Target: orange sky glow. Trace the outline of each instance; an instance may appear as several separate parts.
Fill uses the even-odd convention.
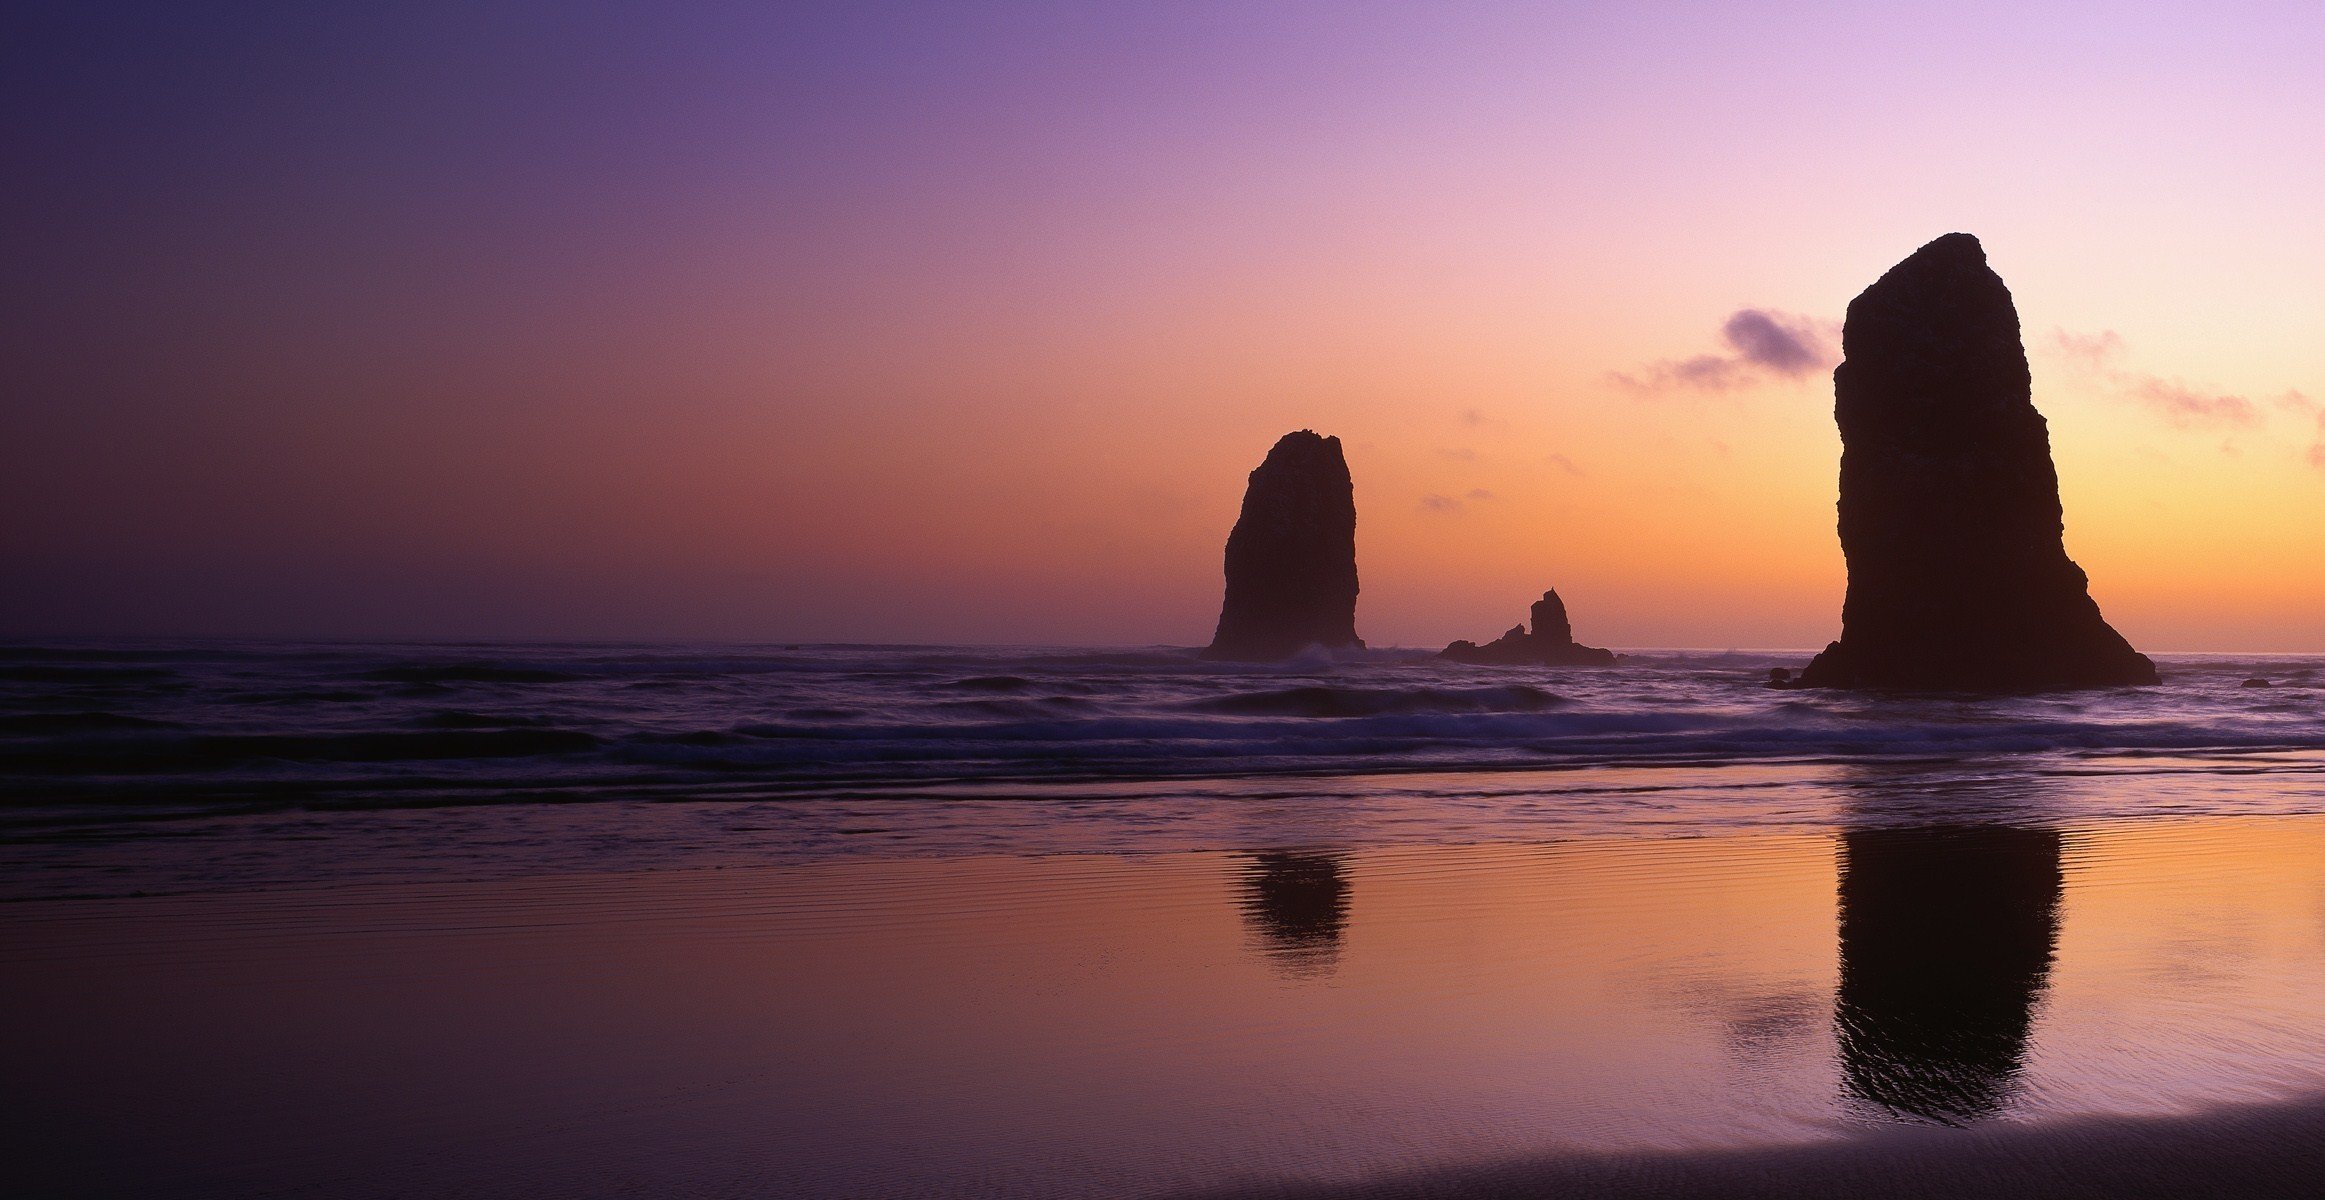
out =
[[[2325,81],[2308,58],[2325,18],[2298,6],[2143,11],[1948,4],[1914,19],[1797,5],[1772,13],[1590,6],[1209,9],[1113,18],[1003,5],[982,17],[692,17],[645,38],[617,17],[546,40],[520,16],[477,36],[531,47],[512,77],[484,49],[447,57],[444,28],[260,44],[272,93],[185,107],[159,83],[123,99],[103,75],[193,54],[172,42],[49,67],[7,132],[25,144],[35,118],[83,126],[38,140],[35,196],[9,201],[29,242],[10,287],[0,554],[12,563],[7,632],[1200,645],[1218,615],[1221,549],[1248,473],[1282,432],[1309,427],[1344,440],[1358,495],[1359,633],[1378,646],[1492,637],[1555,585],[1584,641],[1618,647],[1812,648],[1837,635],[1842,588],[1829,364],[1792,374],[1743,363],[1707,387],[1671,375],[1674,364],[1733,353],[1720,330],[1741,309],[1778,313],[1830,338],[1855,292],[1937,234],[1974,232],[2016,297],[2064,491],[2068,543],[2108,618],[2143,650],[2325,652],[2325,156]]]

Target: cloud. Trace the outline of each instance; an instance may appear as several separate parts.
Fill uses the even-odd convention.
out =
[[[1464,507],[1462,501],[1445,495],[1432,493],[1423,496],[1419,502],[1420,509],[1425,512],[1449,515],[1460,513]]]
[[[1482,411],[1476,408],[1463,409],[1460,415],[1462,423],[1469,426],[1478,426],[1485,423],[1486,417]]]
[[[1582,477],[1585,473],[1573,460],[1564,454],[1554,453],[1546,457],[1546,464],[1559,468],[1571,476]]]
[[[1829,366],[1829,352],[1817,331],[1809,322],[1755,309],[1744,309],[1732,314],[1722,328],[1723,336],[1742,360],[1788,378],[1796,378]]]
[[[1468,492],[1466,498],[1473,501],[1491,501],[1496,499],[1495,493],[1483,488],[1476,488]]]
[[[2108,368],[2122,355],[2124,345],[2120,336],[2111,330],[2089,335],[2071,333],[2062,329],[2055,329],[2052,336],[2053,348],[2060,355],[2092,369]]]
[[[1762,309],[1748,308],[1734,311],[1722,324],[1721,336],[1730,353],[1661,360],[1648,365],[1638,374],[1615,372],[1609,380],[1635,393],[1658,393],[1675,391],[1724,392],[1753,386],[1768,379],[1798,380],[1830,369],[1838,360],[1832,345],[1838,333],[1838,323]]]
[[[2127,395],[2152,409],[2178,429],[2212,425],[2249,427],[2259,423],[2260,415],[2253,404],[2243,397],[2229,394],[2207,394],[2174,380],[2169,381],[2154,377],[2135,377],[2122,389]]]
[[[2111,329],[2093,334],[2079,334],[2054,329],[2049,348],[2067,364],[2106,390],[2150,410],[2176,429],[2229,427],[2248,428],[2261,424],[2261,409],[2246,397],[2193,387],[2180,380],[2127,370],[2118,365],[2125,356],[2125,341]],[[2277,401],[2280,406],[2302,410],[2310,403],[2299,392],[2288,392]]]

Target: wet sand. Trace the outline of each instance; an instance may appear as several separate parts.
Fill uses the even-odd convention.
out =
[[[2325,818],[2261,817],[2053,825],[2031,812],[2019,823],[1437,845],[1318,846],[1223,852],[940,857],[293,887],[0,904],[0,1085],[15,1101],[3,1138],[14,1179],[30,1194],[117,1196],[621,1195],[962,1196],[2037,1195],[2308,1194],[2325,1088]]]
[[[1562,1157],[1394,1176],[1331,1187],[1267,1184],[1190,1193],[1183,1200],[1507,1200],[1571,1196],[1626,1200],[1808,1200],[1880,1197],[1938,1200],[1984,1197],[2006,1200],[2174,1200],[2189,1197],[2304,1197],[2317,1195],[2325,1178],[2325,1102],[2235,1108],[2184,1118],[2088,1118],[2037,1125],[1994,1124],[1965,1129],[1910,1128],[1871,1131],[1832,1143],[1719,1151]]]

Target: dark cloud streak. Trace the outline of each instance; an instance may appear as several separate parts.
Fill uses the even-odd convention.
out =
[[[1732,314],[1723,327],[1723,335],[1742,361],[1765,369],[1787,378],[1798,378],[1831,365],[1830,353],[1815,329],[1807,322],[1756,309],[1745,309]]]
[[[1662,360],[1647,366],[1641,374],[1613,373],[1609,378],[1619,386],[1638,393],[1682,391],[1718,393],[1747,388],[1770,378],[1794,381],[1829,369],[1838,361],[1832,345],[1836,324],[1765,309],[1745,308],[1732,313],[1722,324],[1721,335],[1731,353]]]

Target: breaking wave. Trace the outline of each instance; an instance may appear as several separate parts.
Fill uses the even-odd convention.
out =
[[[1190,650],[987,650],[945,647],[481,647],[208,645],[141,649],[113,646],[0,648],[0,797],[18,806],[101,804],[366,806],[620,797],[773,796],[1043,782],[1382,774],[1594,766],[2045,756],[2063,770],[2087,762],[2203,753],[2233,764],[2325,749],[2325,700],[2318,659],[2165,658],[2162,687],[2001,699],[1770,691],[1761,685],[1770,666],[1798,666],[1805,655],[1640,653],[1615,670],[1467,668],[1408,651],[1368,651],[1271,667],[1201,662]],[[2240,687],[2255,674],[2275,687]]]

